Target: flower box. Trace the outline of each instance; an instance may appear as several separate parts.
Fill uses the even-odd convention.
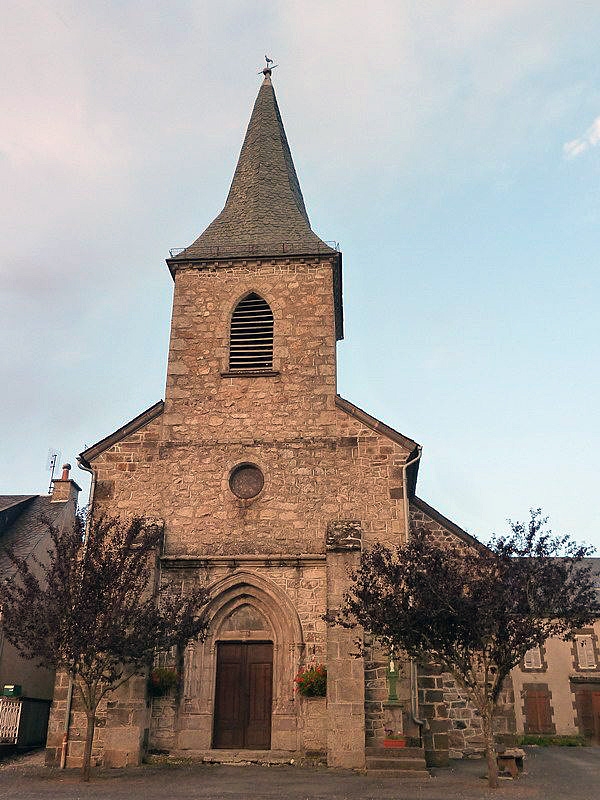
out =
[[[395,748],[405,748],[407,745],[407,737],[402,736],[395,738],[388,738],[384,739],[384,748],[392,749]]]
[[[324,664],[310,664],[300,669],[294,680],[296,687],[296,692],[306,698],[317,698],[326,696],[327,676],[327,670]]]
[[[179,689],[180,676],[177,670],[172,668],[159,667],[153,669],[150,674],[148,681],[148,692],[151,697],[159,698],[164,697],[169,694],[174,689]]]

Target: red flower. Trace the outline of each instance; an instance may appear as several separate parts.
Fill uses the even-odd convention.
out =
[[[313,664],[301,668],[294,679],[296,685],[296,691],[304,696],[313,697],[321,697],[326,695],[327,670],[324,664]]]

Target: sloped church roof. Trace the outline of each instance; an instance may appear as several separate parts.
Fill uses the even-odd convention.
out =
[[[225,205],[220,214],[190,246],[167,261],[170,265],[182,261],[228,256],[233,257],[257,254],[263,256],[318,254],[336,252],[312,231],[271,80],[271,72],[266,68],[264,80],[257,96]]]

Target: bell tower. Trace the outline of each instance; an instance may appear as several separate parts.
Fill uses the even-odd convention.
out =
[[[336,388],[335,343],[342,335],[341,254],[312,231],[271,80],[271,70],[267,68],[255,103],[225,205],[220,214],[192,244],[166,261],[176,282],[165,403],[165,432],[170,441],[189,439],[195,430],[219,432],[219,440],[237,441],[241,437],[280,439],[289,438],[292,427],[312,436],[322,433],[323,411],[333,411]]]

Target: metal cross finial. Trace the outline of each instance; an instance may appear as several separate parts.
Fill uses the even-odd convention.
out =
[[[266,67],[261,70],[258,74],[262,73],[265,77],[271,75],[273,69],[279,65],[274,64],[272,59],[265,55]]]

